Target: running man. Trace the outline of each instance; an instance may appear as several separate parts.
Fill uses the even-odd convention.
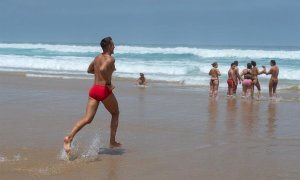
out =
[[[96,113],[99,103],[102,102],[106,109],[112,114],[110,129],[111,127],[110,138],[110,148],[119,147],[122,145],[115,140],[119,119],[119,112],[118,103],[116,98],[112,92],[112,90],[115,87],[111,84],[112,74],[115,70],[115,60],[112,56],[115,47],[113,41],[111,37],[107,37],[102,40],[100,44],[102,48],[103,52],[97,55],[91,63],[88,68],[87,72],[93,74],[94,74],[94,84],[91,88],[89,92],[89,96],[86,108],[86,112],[84,116],[75,124],[71,131],[68,135],[64,137],[64,149],[68,155],[71,150],[71,143],[75,135],[86,125],[92,122]]]
[[[271,60],[270,63],[271,67],[267,73],[265,66],[263,66],[266,76],[267,75],[271,74],[271,77],[269,83],[269,97],[271,97],[271,98],[275,96],[276,98],[277,96],[276,91],[278,83],[279,67],[276,65],[276,61],[275,60]]]
[[[218,66],[217,62],[212,63],[214,64],[210,64],[213,66],[209,72],[210,77],[211,75],[210,84],[210,95],[208,96],[213,97],[217,97],[218,93],[219,81],[219,76],[221,76],[221,74],[218,68]]]

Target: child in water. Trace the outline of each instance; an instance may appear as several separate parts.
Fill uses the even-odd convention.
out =
[[[146,79],[143,73],[140,73],[140,76],[137,80],[138,85],[143,86],[147,85],[146,84]]]

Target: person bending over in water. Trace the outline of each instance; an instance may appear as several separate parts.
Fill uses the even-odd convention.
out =
[[[253,86],[252,80],[253,76],[252,69],[251,70],[252,66],[251,63],[248,63],[247,65],[247,69],[245,69],[242,71],[240,76],[242,77],[242,84],[243,90],[242,97],[246,97],[247,96],[247,92],[250,91],[251,96],[252,94],[252,88],[253,90],[252,86]]]
[[[259,70],[256,66],[256,62],[255,61],[251,61],[252,69],[253,88],[252,93],[254,93],[254,87],[255,85],[258,91],[257,93],[257,97],[258,99],[261,95],[261,90],[260,83],[258,79],[258,75],[259,75],[265,72],[264,70],[260,71]],[[253,97],[253,94],[252,95]]]
[[[276,97],[277,96],[276,91],[278,83],[279,67],[276,65],[276,61],[275,60],[271,60],[270,62],[271,68],[267,72],[265,66],[263,66],[266,76],[267,75],[271,74],[271,77],[269,83],[269,97],[274,97],[274,96]]]
[[[215,62],[211,65],[213,66],[209,72],[210,77],[211,75],[210,86],[210,97],[217,97],[218,93],[219,80],[219,76],[221,75],[220,71],[219,71],[217,62]]]
[[[235,63],[232,63],[230,69],[228,71],[228,78],[227,82],[228,86],[228,96],[231,97],[234,95],[234,89],[237,83],[238,83],[235,75],[235,70],[236,66]]]
[[[91,88],[89,92],[89,96],[86,108],[86,112],[84,116],[75,124],[71,131],[68,135],[64,137],[64,149],[68,155],[71,150],[71,143],[74,137],[79,131],[82,128],[86,125],[92,122],[96,113],[99,103],[102,102],[107,110],[112,114],[111,122],[110,129],[111,127],[110,138],[110,148],[119,147],[122,145],[115,140],[119,119],[119,109],[117,100],[112,91],[115,87],[111,84],[112,74],[115,69],[115,60],[112,56],[115,47],[113,41],[111,37],[107,37],[102,40],[100,44],[103,50],[103,52],[95,57],[95,58],[91,63],[88,68],[88,73],[94,74],[94,84]]]
[[[146,84],[146,79],[143,73],[140,73],[140,77],[137,79],[137,83],[138,85],[142,85],[145,86]]]

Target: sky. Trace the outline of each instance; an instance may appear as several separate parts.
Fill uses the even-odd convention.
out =
[[[142,44],[149,45],[153,44],[172,45],[250,45],[273,46],[300,46],[300,0],[0,0],[0,42],[25,42],[58,43],[99,43],[100,39],[106,36],[112,36],[116,44]]]

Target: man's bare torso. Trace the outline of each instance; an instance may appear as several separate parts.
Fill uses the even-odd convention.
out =
[[[111,83],[112,75],[115,69],[115,60],[112,56],[105,54],[99,54],[99,55],[95,57],[94,61],[90,64],[90,66],[88,70],[89,73],[93,73],[95,77],[94,83],[96,84],[100,84],[104,85],[110,83]]]
[[[272,74],[271,79],[276,80],[278,80],[279,69],[277,65],[273,66],[272,66],[270,70],[270,71],[271,76]]]

